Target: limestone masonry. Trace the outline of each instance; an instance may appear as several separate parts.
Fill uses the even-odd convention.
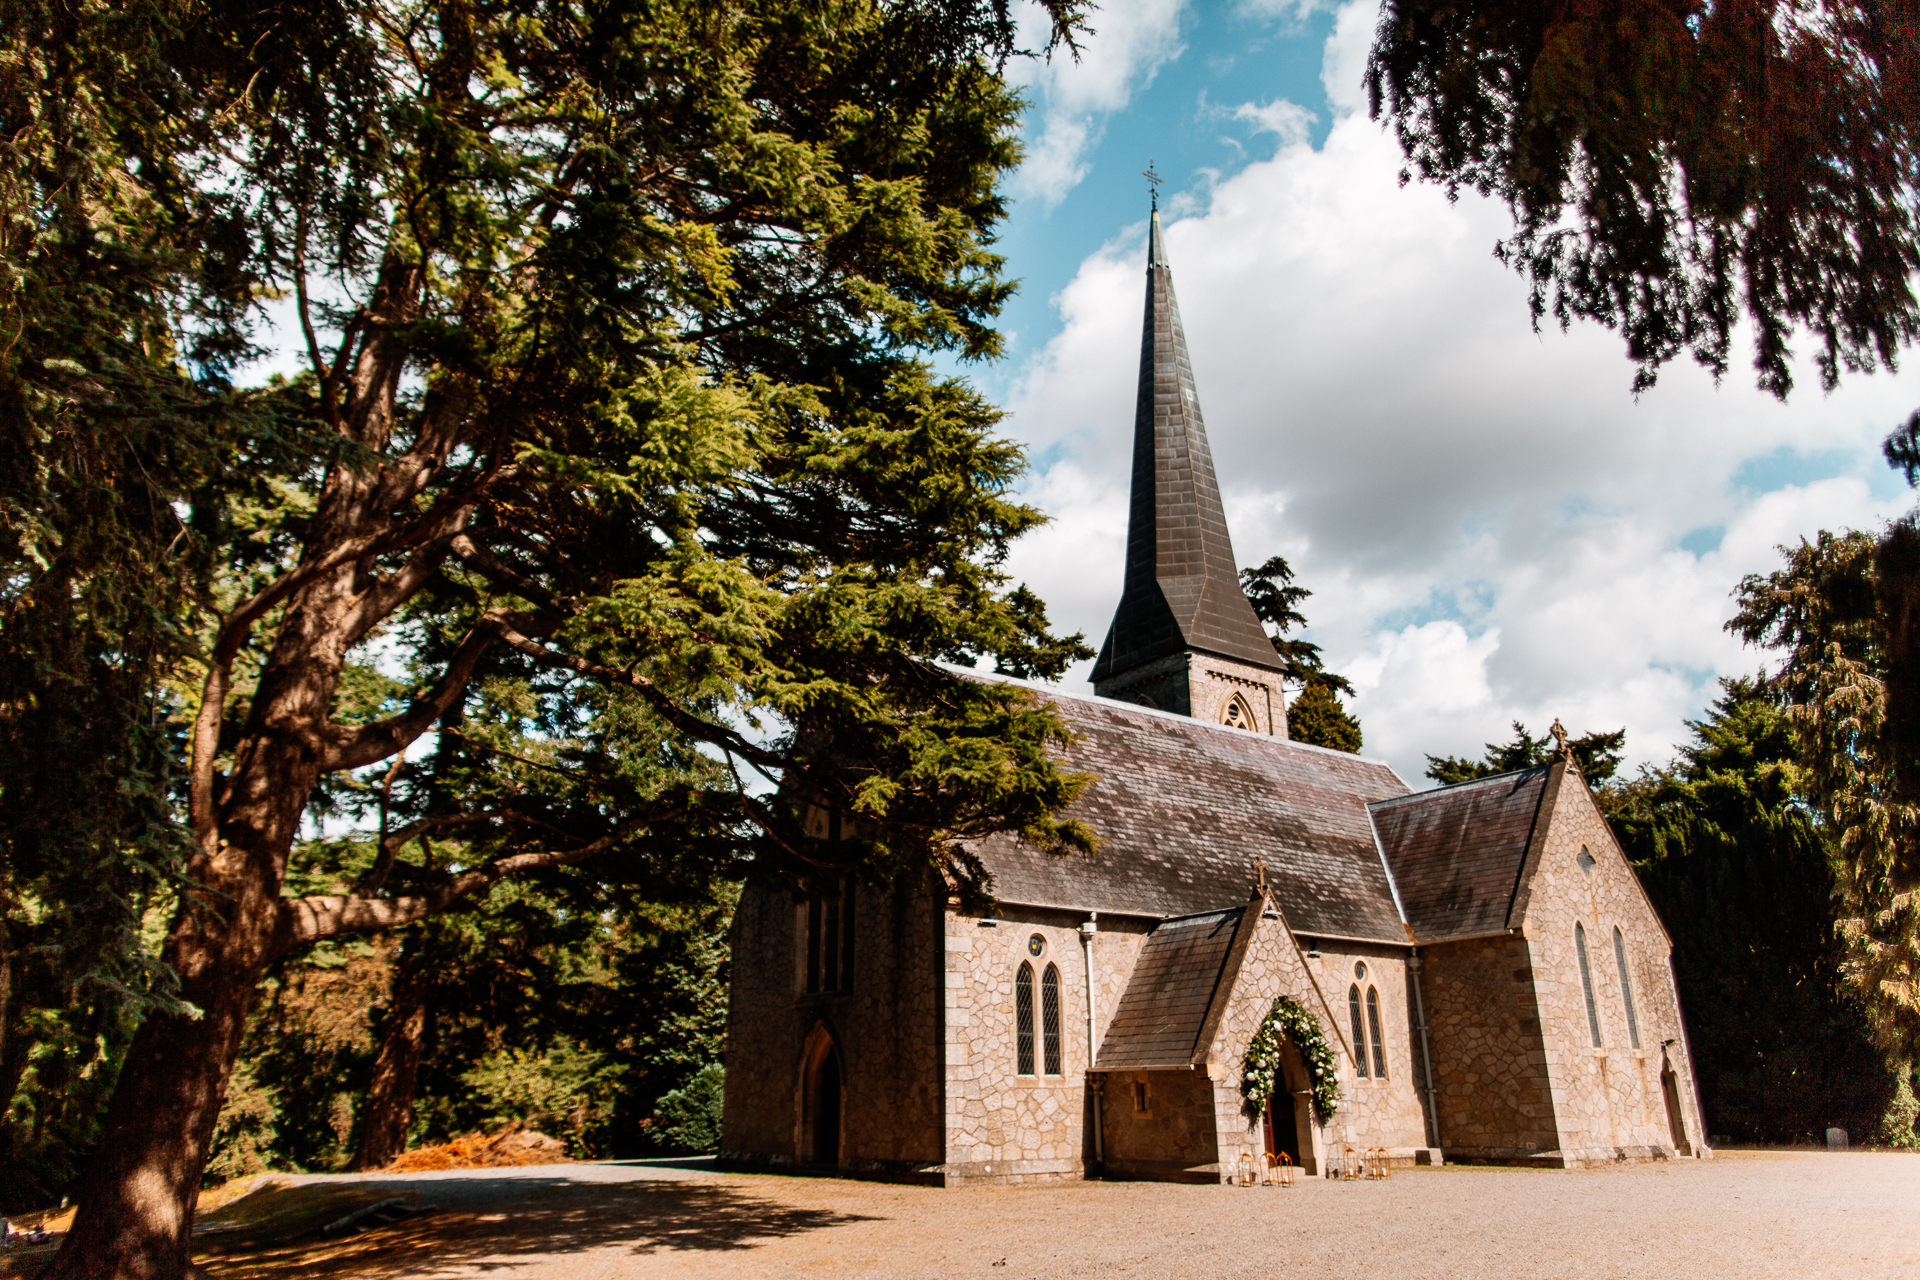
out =
[[[770,883],[749,882],[735,915],[722,1158],[733,1165],[812,1168],[945,1185],[1113,1177],[1213,1182],[1281,1156],[1313,1175],[1337,1170],[1348,1151],[1385,1150],[1393,1162],[1470,1161],[1562,1165],[1708,1155],[1670,960],[1671,942],[1571,761],[1415,794],[1382,762],[1287,741],[1281,666],[1239,584],[1156,212],[1152,217],[1125,587],[1085,699],[1033,686],[1075,733],[1059,763],[1095,779],[1070,810],[1102,838],[1094,857],[1048,855],[1003,835],[972,849],[992,874],[997,906],[990,917],[963,916],[942,882],[879,890],[853,885],[803,901]],[[1258,1029],[1282,997],[1306,1009],[1333,1056],[1342,1101],[1326,1125],[1315,1121],[1302,1046],[1283,1042],[1269,1105],[1250,1103],[1245,1060]]]

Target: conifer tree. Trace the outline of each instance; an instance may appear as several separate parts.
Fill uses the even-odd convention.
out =
[[[1593,319],[1622,333],[1641,389],[1675,356],[1687,353],[1717,376],[1729,367],[1734,329],[1751,323],[1758,384],[1783,398],[1790,390],[1793,337],[1806,331],[1823,386],[1831,389],[1843,372],[1889,365],[1920,333],[1914,274],[1920,267],[1920,5],[1911,0],[1550,0],[1387,0],[1367,71],[1374,115],[1392,122],[1413,176],[1505,200],[1516,228],[1496,252],[1530,281],[1534,321]]]
[[[788,876],[933,877],[970,896],[983,888],[959,841],[1007,829],[1055,851],[1089,847],[1089,832],[1054,816],[1077,790],[1047,759],[1056,720],[1019,690],[956,678],[930,660],[992,657],[1005,672],[1052,677],[1085,652],[996,570],[1009,542],[1041,518],[1007,496],[1023,462],[980,397],[928,361],[993,355],[992,317],[1010,288],[990,247],[1018,104],[995,70],[1015,49],[1005,2],[568,4],[153,3],[79,9],[6,0],[8,288],[45,340],[7,349],[8,376],[35,408],[28,481],[72,443],[43,405],[95,407],[107,443],[64,473],[99,485],[106,533],[130,535],[94,558],[137,608],[97,608],[67,670],[86,672],[89,652],[126,668],[116,726],[149,726],[153,768],[108,760],[107,775],[150,780],[132,831],[166,843],[168,779],[186,819],[173,864],[118,837],[85,837],[176,885],[179,905],[159,958],[179,982],[133,1037],[54,1277],[176,1277],[186,1268],[190,1207],[260,978],[278,958],[327,939],[406,926],[504,880],[585,862],[687,858]],[[383,810],[376,858],[351,885],[304,874],[299,836],[315,794]],[[274,297],[300,371],[261,388],[236,385]],[[41,571],[38,534],[10,545],[14,574],[61,625],[76,581]],[[85,326],[60,330],[57,298],[21,292],[68,279],[107,281]],[[858,840],[812,840],[794,812],[804,802],[851,814]],[[156,643],[128,651],[100,622],[142,615]],[[408,752],[423,740],[445,762],[410,782]],[[25,514],[50,520],[67,498],[28,491]],[[1056,36],[1078,20],[1053,3]],[[6,707],[18,742],[28,709]]]
[[[1255,568],[1241,570],[1241,583],[1260,621],[1274,629],[1269,637],[1282,663],[1283,678],[1296,685],[1286,713],[1289,739],[1348,752],[1359,752],[1364,741],[1360,723],[1342,704],[1339,695],[1353,696],[1353,688],[1347,678],[1326,668],[1318,645],[1286,634],[1296,628],[1305,628],[1308,622],[1298,606],[1313,592],[1293,583],[1293,572],[1285,558],[1277,555]]]

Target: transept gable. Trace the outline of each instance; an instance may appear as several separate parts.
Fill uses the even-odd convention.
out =
[[[1516,900],[1533,848],[1546,827],[1543,818],[1557,784],[1554,768],[1546,766],[1372,802],[1367,809],[1412,938],[1423,944],[1497,934],[1517,925]]]

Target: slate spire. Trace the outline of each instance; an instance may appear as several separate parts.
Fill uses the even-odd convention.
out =
[[[1280,669],[1275,652],[1241,587],[1168,265],[1158,208],[1150,222],[1145,310],[1134,437],[1129,535],[1122,597],[1091,677],[1097,685],[1170,655],[1197,650],[1269,670]]]

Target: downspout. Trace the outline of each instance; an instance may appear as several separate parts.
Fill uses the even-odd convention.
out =
[[[1086,966],[1086,1022],[1087,1060],[1086,1083],[1093,1102],[1093,1137],[1096,1166],[1103,1166],[1102,1131],[1103,1127],[1102,1092],[1094,1083],[1095,1041],[1095,971],[1093,953],[1093,943],[1097,928],[1097,912],[1090,912],[1087,920],[1080,927]]]
[[[1428,1028],[1420,978],[1423,962],[1415,946],[1410,949],[1409,970],[1412,980],[1417,1026],[1420,1042],[1428,1102],[1430,1145],[1438,1149],[1444,1145],[1439,1126],[1440,1120],[1437,1102],[1437,1091],[1431,1060]]]

